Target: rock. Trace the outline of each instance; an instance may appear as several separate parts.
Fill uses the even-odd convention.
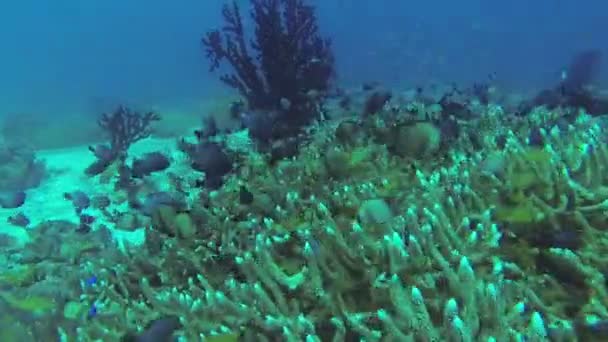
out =
[[[70,301],[65,304],[63,312],[64,318],[70,320],[76,320],[80,318],[85,310],[86,309],[82,303],[73,301]]]
[[[409,157],[417,159],[421,159],[434,153],[439,149],[441,141],[441,131],[431,123],[422,122],[409,126],[400,127],[396,135],[396,139],[394,147],[396,153],[400,156]]]
[[[128,231],[132,231],[138,228],[139,227],[137,215],[136,215],[132,213],[125,213],[121,215],[120,216],[116,223],[116,228]]]
[[[176,235],[177,232],[175,231],[173,226],[174,220],[176,216],[176,211],[173,207],[166,205],[161,205],[153,212],[152,217],[152,224],[154,228],[162,232],[172,235]]]
[[[393,214],[391,209],[387,203],[382,199],[371,199],[363,202],[360,207],[357,215],[360,222],[363,226],[370,225],[383,225],[389,223],[393,218]]]
[[[179,237],[184,238],[190,238],[196,234],[196,227],[192,219],[189,214],[185,213],[180,213],[175,216],[174,221],[174,225],[176,230]]]

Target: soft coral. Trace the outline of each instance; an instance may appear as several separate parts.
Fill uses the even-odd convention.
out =
[[[211,70],[218,68],[221,61],[226,60],[231,66],[234,72],[221,76],[221,80],[231,87],[237,89],[252,110],[271,111],[276,113],[273,128],[290,131],[294,128],[298,129],[320,115],[318,107],[319,94],[323,94],[330,86],[331,80],[334,75],[334,61],[330,41],[320,36],[313,7],[305,4],[303,0],[251,0],[252,7],[251,16],[254,22],[254,38],[251,44],[247,44],[239,6],[235,1],[223,8],[224,26],[221,30],[213,30],[207,33],[202,42],[211,63]],[[250,48],[254,53],[253,57]]]

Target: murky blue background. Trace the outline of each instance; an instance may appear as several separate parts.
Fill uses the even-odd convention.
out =
[[[208,29],[221,24],[220,11],[222,0],[182,0],[177,2],[154,0],[56,0],[52,1],[22,0],[3,4],[0,10],[0,40],[2,44],[0,59],[0,113],[30,113],[59,116],[62,112],[92,114],[105,105],[119,101],[144,105],[184,106],[225,90],[215,76],[207,73],[207,64],[199,44],[200,37]],[[485,81],[488,74],[495,73],[497,83],[504,87],[525,91],[556,81],[563,66],[575,52],[588,48],[602,48],[608,57],[608,2],[597,0],[549,0],[527,1],[466,0],[456,1],[438,0],[414,1],[392,0],[318,0],[322,29],[333,38],[341,82],[346,85],[368,80],[376,80],[403,87],[439,82],[468,84],[474,81]]]

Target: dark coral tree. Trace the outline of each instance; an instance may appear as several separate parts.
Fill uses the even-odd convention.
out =
[[[149,136],[152,131],[151,125],[162,118],[156,113],[152,112],[147,112],[143,113],[132,110],[125,106],[120,106],[111,113],[104,113],[98,120],[98,125],[106,134],[110,140],[109,145],[103,144],[89,147],[89,150],[93,153],[96,158],[94,163],[89,166],[84,172],[89,175],[95,175],[101,173],[114,161],[124,159],[130,146],[134,143]]]
[[[239,6],[236,1],[224,6],[223,11],[224,26],[219,30],[209,31],[201,40],[211,64],[211,71],[216,70],[222,62],[227,62],[232,68],[232,72],[221,76],[222,81],[239,92],[247,102],[249,109],[269,112],[278,115],[273,123],[275,130],[278,126],[283,130],[299,129],[320,115],[319,103],[323,96],[329,89],[334,75],[334,60],[330,40],[320,35],[314,6],[306,4],[304,0],[250,0],[252,7],[250,14],[254,24],[252,40],[248,41]]]
[[[103,129],[110,138],[110,149],[117,155],[124,154],[132,144],[140,140],[148,137],[151,133],[151,124],[156,121],[160,121],[160,117],[157,113],[151,112],[147,112],[143,113],[132,110],[125,106],[119,106],[116,110],[111,113],[103,113],[98,122],[99,127]]]

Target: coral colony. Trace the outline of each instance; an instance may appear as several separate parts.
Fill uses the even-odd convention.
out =
[[[237,2],[224,6],[222,13],[225,23],[221,29],[209,31],[202,40],[207,56],[211,62],[211,70],[216,70],[222,62],[227,62],[232,69],[232,73],[221,76],[222,81],[239,92],[246,102],[248,110],[261,113],[248,115],[262,115],[270,118],[252,119],[263,121],[271,126],[263,128],[270,131],[270,137],[286,137],[321,116],[320,102],[328,93],[334,73],[334,60],[329,40],[320,36],[313,7],[300,0],[253,0],[252,5],[251,17],[254,23],[254,41],[248,45],[240,7]]]
[[[602,58],[598,50],[583,51],[573,59],[560,83],[528,100],[515,103],[484,81],[467,88],[417,88],[410,97],[372,82],[357,90],[336,89],[331,43],[319,33],[314,7],[303,0],[250,0],[252,27],[244,26],[242,1],[229,3],[222,11],[224,27],[206,33],[201,42],[212,70],[228,70],[219,78],[242,98],[226,107],[224,114],[240,120],[240,127],[222,129],[209,117],[202,128],[163,149],[136,154],[131,147],[147,140],[161,116],[121,106],[98,121],[110,142],[90,147],[92,164],[78,173],[96,187],[64,190],[62,201],[73,208],[74,220],[33,220],[25,211],[32,191],[54,177],[28,149],[6,144],[0,150],[0,206],[12,212],[8,221],[14,229],[27,229],[29,240],[21,247],[3,235],[3,266],[0,270],[1,341],[228,341],[608,341],[608,219],[608,148],[606,141],[608,102],[591,86]]]

